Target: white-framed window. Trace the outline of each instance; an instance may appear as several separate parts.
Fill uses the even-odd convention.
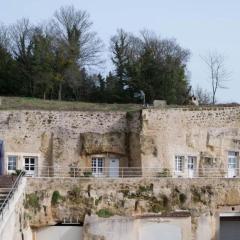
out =
[[[16,170],[17,162],[17,156],[13,155],[9,155],[8,158],[8,171],[15,171]]]
[[[100,175],[103,174],[104,160],[104,158],[102,157],[93,157],[92,160],[92,173],[96,175]]]
[[[34,172],[36,167],[36,163],[37,157],[31,156],[32,157],[26,156],[24,156],[24,160],[25,170],[27,172]]]
[[[176,155],[175,158],[175,171],[178,172],[183,172],[184,168],[184,156]]]
[[[239,153],[238,152],[230,151],[228,153],[228,169],[237,169],[238,167],[238,157]]]

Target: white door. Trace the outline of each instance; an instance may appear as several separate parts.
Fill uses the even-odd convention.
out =
[[[119,159],[110,159],[109,168],[109,177],[119,177]]]
[[[191,178],[195,177],[196,167],[196,157],[192,156],[189,156],[188,159],[188,177]]]
[[[236,152],[230,151],[228,154],[228,177],[231,178],[235,177],[237,176],[238,164],[238,153]]]
[[[25,165],[25,169],[26,175],[30,176],[34,176],[36,171],[37,159],[37,157],[24,157]]]

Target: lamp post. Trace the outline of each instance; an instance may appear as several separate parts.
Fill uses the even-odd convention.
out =
[[[140,89],[140,93],[142,100],[143,98],[143,105],[144,107],[146,103],[145,100],[145,93],[141,90]]]

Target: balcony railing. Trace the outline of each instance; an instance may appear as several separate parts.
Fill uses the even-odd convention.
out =
[[[36,168],[34,174],[29,174],[29,176],[40,177],[59,177],[88,178],[132,178],[137,177],[152,178],[161,178],[165,177],[172,178],[240,178],[240,169],[214,168],[182,169],[182,171],[176,171],[175,169],[167,168],[150,168],[142,167],[144,168],[136,167],[121,167],[117,168],[105,167],[60,167],[44,166],[42,167]],[[26,177],[28,174],[26,171]]]

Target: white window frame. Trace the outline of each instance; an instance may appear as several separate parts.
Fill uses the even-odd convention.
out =
[[[34,174],[36,174],[38,173],[39,165],[39,163],[41,167],[41,159],[42,159],[40,154],[39,153],[27,152],[5,152],[4,157],[4,163],[5,161],[4,167],[4,171],[8,174],[10,174],[16,172],[12,170],[8,170],[8,156],[17,156],[17,161],[16,166],[17,170],[21,170],[25,171],[25,157],[31,157],[35,158],[35,172]],[[32,174],[33,176],[33,171],[32,172],[31,176]]]
[[[184,155],[175,155],[175,172],[179,173],[183,173],[184,171],[185,158]]]
[[[197,157],[192,155],[188,155],[187,158],[187,167],[188,169],[196,171],[197,165]],[[190,163],[189,160],[193,161]]]
[[[229,151],[228,154],[228,169],[236,169],[238,168],[238,164],[239,152],[231,151]]]
[[[7,163],[7,171],[10,172],[15,172],[17,170],[17,166],[18,156],[16,155],[8,155],[7,158],[8,162]],[[13,160],[15,157],[15,165],[13,161]],[[10,167],[11,165],[11,169]]]
[[[91,161],[92,167],[92,174],[96,176],[103,175],[104,171],[104,164],[105,158],[103,157],[92,157],[92,163]]]
[[[23,156],[24,162],[24,170],[27,172],[35,172],[37,167],[37,163],[38,157],[36,156]],[[28,170],[26,167],[26,161],[28,158],[28,162],[27,164]],[[34,159],[34,162],[32,162],[32,159]]]

